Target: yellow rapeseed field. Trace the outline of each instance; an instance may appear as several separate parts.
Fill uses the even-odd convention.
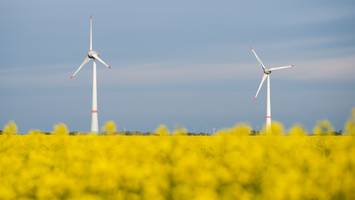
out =
[[[354,116],[346,125],[345,135],[341,136],[324,135],[304,136],[304,130],[298,125],[289,130],[289,136],[282,136],[283,130],[280,124],[273,125],[273,134],[263,133],[258,136],[248,136],[251,129],[246,125],[241,125],[228,129],[221,130],[212,136],[187,136],[185,129],[176,130],[175,135],[171,135],[164,125],[158,128],[155,136],[91,135],[83,135],[69,136],[64,124],[55,125],[52,135],[45,135],[38,131],[32,131],[26,135],[15,135],[10,133],[16,130],[16,125],[9,123],[0,137],[0,199],[86,199],[125,199],[129,200],[142,199],[152,200],[167,199],[187,200],[194,199],[206,200],[215,199],[288,199],[355,199],[355,157]],[[315,128],[320,134],[328,128],[320,121],[320,127]],[[110,130],[115,131],[116,127],[111,121]]]

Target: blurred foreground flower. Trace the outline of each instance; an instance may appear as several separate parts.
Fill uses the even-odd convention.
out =
[[[107,121],[102,128],[103,133],[108,135],[112,135],[117,133],[117,127],[115,122],[111,120],[109,121]]]
[[[52,134],[55,135],[69,135],[69,130],[65,124],[63,123],[58,123],[60,124],[56,124],[53,128]]]
[[[18,129],[16,123],[13,121],[8,122],[4,127],[3,130],[3,134],[6,135],[16,135],[18,133]]]

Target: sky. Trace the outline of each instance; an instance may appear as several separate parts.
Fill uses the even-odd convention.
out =
[[[342,129],[355,103],[355,2],[351,0],[332,1],[328,0],[271,1],[203,0],[188,0],[170,1],[162,0],[140,1],[136,0],[118,1],[98,1],[76,0],[49,1],[1,0],[0,5],[0,127],[12,119],[16,122],[20,131],[24,133],[31,129],[51,130],[54,124],[64,121],[72,131],[86,131],[90,130],[92,65],[87,65],[74,80],[68,79],[82,61],[88,51],[89,15],[94,16],[93,48],[99,52],[102,58],[112,66],[111,71],[98,63],[98,106],[100,127],[106,120],[114,120],[120,130],[152,131],[160,124],[166,124],[169,128],[184,127],[193,132],[209,132],[241,122],[249,123],[255,129],[261,129],[264,123],[266,88],[262,88],[257,101],[253,100],[263,72],[249,49],[254,47],[266,66],[271,67],[294,64],[295,68],[273,72],[271,76],[271,104],[273,120],[281,122],[288,128],[298,122],[310,131],[318,120],[329,119],[337,131]]]

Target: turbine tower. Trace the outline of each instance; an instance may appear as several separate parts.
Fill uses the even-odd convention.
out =
[[[91,121],[91,132],[98,133],[99,130],[98,119],[97,96],[97,84],[96,65],[96,61],[100,62],[101,63],[108,68],[112,67],[109,65],[101,59],[98,52],[93,50],[92,39],[93,18],[90,16],[90,23],[89,44],[89,50],[82,63],[81,64],[71,76],[71,79],[74,78],[83,67],[85,65],[91,60],[93,61],[93,72],[92,76],[93,80],[92,85],[92,100]]]
[[[265,115],[266,121],[266,129],[269,129],[271,125],[271,105],[270,82],[270,78],[271,72],[278,70],[294,67],[294,65],[289,65],[280,67],[270,68],[266,68],[265,66],[257,54],[254,49],[251,49],[252,52],[255,56],[257,60],[261,66],[263,73],[262,79],[258,88],[255,96],[254,99],[256,99],[262,86],[266,79],[267,81],[267,87],[266,106],[266,117]]]

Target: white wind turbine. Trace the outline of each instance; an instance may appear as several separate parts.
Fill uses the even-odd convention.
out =
[[[92,94],[92,100],[91,121],[91,132],[97,133],[99,130],[98,119],[97,98],[97,84],[96,65],[96,61],[98,61],[108,68],[112,67],[109,65],[100,58],[98,52],[93,50],[92,46],[92,34],[93,20],[91,15],[90,17],[90,24],[89,45],[89,50],[87,54],[84,59],[84,60],[74,73],[71,76],[71,78],[74,78],[77,74],[83,67],[86,64],[91,60],[93,61],[93,73]]]
[[[271,97],[270,90],[270,75],[272,71],[274,71],[289,68],[294,67],[294,65],[289,65],[280,67],[270,68],[266,68],[262,61],[261,60],[256,53],[254,49],[251,49],[252,52],[255,56],[260,65],[261,65],[263,72],[264,73],[261,81],[255,96],[254,98],[256,99],[261,88],[265,80],[267,79],[267,88],[266,107],[266,127],[267,129],[270,128],[271,122],[271,104],[270,95]]]

